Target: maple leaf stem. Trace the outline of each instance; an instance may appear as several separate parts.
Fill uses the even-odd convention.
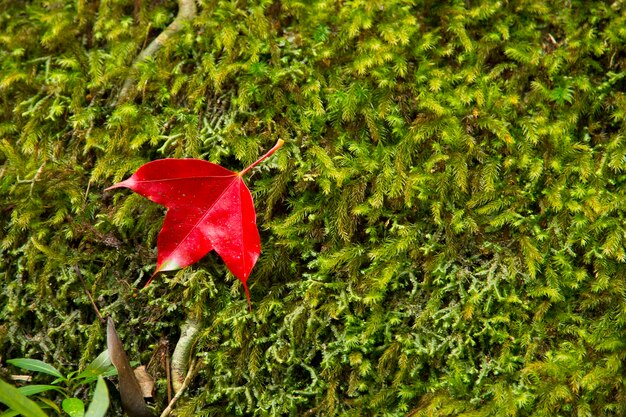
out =
[[[244,287],[246,294],[249,310],[249,312],[252,312],[252,306],[249,291],[247,285],[244,284]]]
[[[244,175],[251,169],[270,156],[285,143],[282,139],[279,139],[277,143],[265,154],[262,156],[256,161],[246,168],[237,174],[241,177]]]
[[[147,283],[143,286],[144,289],[148,287],[151,282],[152,282],[155,277],[160,271],[158,270],[153,273],[153,274],[149,279]]]

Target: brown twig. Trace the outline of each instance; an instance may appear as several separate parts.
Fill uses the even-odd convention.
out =
[[[101,314],[97,306],[94,301],[93,297],[88,289],[84,280],[81,272],[78,266],[74,264],[74,270],[76,274],[81,282],[86,293],[91,303],[94,310],[100,321],[104,324],[106,321]]]
[[[141,0],[135,0],[134,3],[134,9],[133,16],[136,24],[137,23],[139,22],[139,18],[141,7]]]
[[[166,352],[164,356],[165,358],[165,365],[166,375],[167,385],[168,403],[171,403],[172,399],[172,383],[171,370],[170,366],[171,366],[168,352]]]
[[[186,376],[181,387],[174,397],[169,403],[168,405],[161,414],[160,417],[167,417],[171,412],[177,400],[181,397],[195,375],[200,366],[200,362],[195,359],[193,359]]]
[[[166,375],[168,399],[168,404],[172,399],[173,394],[172,392],[171,375],[169,353],[169,340],[162,335],[159,341],[158,347],[156,349],[153,353],[151,359],[146,367],[150,374],[154,376],[155,373],[164,370]]]

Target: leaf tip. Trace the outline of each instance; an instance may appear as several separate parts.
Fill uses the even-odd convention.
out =
[[[157,274],[158,272],[169,271],[177,270],[182,268],[182,267],[179,262],[172,258],[171,258],[163,260],[159,264],[158,262],[157,268],[153,276]]]
[[[144,289],[149,286],[149,285],[157,275],[161,272],[176,270],[183,268],[178,262],[172,259],[167,259],[157,263],[157,267],[155,271],[144,286]]]

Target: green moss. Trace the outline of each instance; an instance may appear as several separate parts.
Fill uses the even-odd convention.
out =
[[[30,356],[72,369],[97,355],[105,338],[73,267],[78,264],[103,313],[113,315],[132,359],[147,362],[162,335],[174,344],[186,315],[201,316],[203,329],[194,349],[204,364],[178,409],[180,415],[381,415],[486,416],[623,415],[624,293],[626,289],[624,197],[626,158],[624,89],[626,21],[619,2],[469,1],[199,1],[197,16],[156,53],[129,71],[135,57],[177,16],[175,1],[144,2],[134,15],[134,1],[34,1],[23,3],[0,0],[0,306],[0,350],[3,358]],[[149,160],[165,157],[200,157],[237,171],[251,163],[280,138],[286,146],[250,174],[264,249],[249,281],[254,311],[249,314],[241,285],[213,254],[189,269],[158,278],[146,290],[137,290],[154,270],[156,241],[164,209],[130,193],[102,191]],[[130,75],[137,87],[118,103],[120,90]]]

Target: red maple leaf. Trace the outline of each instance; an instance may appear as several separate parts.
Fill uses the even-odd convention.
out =
[[[237,173],[210,162],[197,159],[161,159],[144,164],[129,178],[106,189],[126,187],[168,208],[157,242],[158,254],[156,271],[145,286],[147,286],[158,272],[179,269],[195,263],[213,249],[219,254],[228,268],[243,284],[249,304],[250,300],[247,282],[250,273],[260,254],[260,238],[256,223],[256,215],[251,194],[243,180],[243,175],[282,146],[283,141],[279,140],[275,146],[250,166]]]

